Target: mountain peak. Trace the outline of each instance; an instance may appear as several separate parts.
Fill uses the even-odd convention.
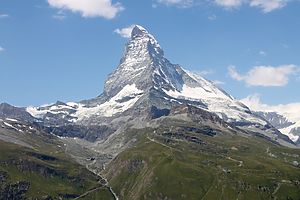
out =
[[[131,35],[131,39],[136,39],[134,38],[142,36],[147,35],[149,34],[147,30],[143,27],[139,25],[135,25],[133,29],[132,30]]]
[[[155,38],[143,27],[139,25],[135,25],[131,34],[131,40],[127,43],[124,54],[117,69],[110,75],[105,83],[104,90],[104,94],[109,98],[113,97],[127,85],[135,85],[140,90],[144,91],[149,91],[153,88],[161,92],[169,91],[173,91],[179,96],[181,96],[180,92],[187,87],[194,91],[198,88],[199,90],[204,92],[206,96],[212,97],[213,96],[221,97],[227,99],[231,99],[225,92],[221,91],[210,83],[202,78],[197,79],[193,77],[179,66],[171,63],[168,59],[164,57],[164,52]],[[204,95],[202,93],[197,98]]]
[[[131,35],[131,40],[128,44],[127,47],[129,51],[133,49],[135,51],[137,51],[145,53],[145,52],[149,53],[153,55],[155,54],[158,55],[163,56],[163,51],[160,46],[158,42],[153,35],[148,32],[144,27],[139,25],[135,25],[132,30]]]

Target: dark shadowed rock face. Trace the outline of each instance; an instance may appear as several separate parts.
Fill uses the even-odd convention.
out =
[[[32,122],[36,119],[28,113],[25,108],[21,108],[12,106],[6,103],[1,103],[0,106],[0,118],[9,118],[18,119],[23,121]]]
[[[43,127],[44,131],[54,134],[61,137],[75,137],[85,139],[91,142],[93,142],[97,140],[98,139],[102,139],[107,137],[115,131],[115,129],[105,125],[93,126],[89,126],[75,125],[69,124],[71,125],[66,125],[54,127]]]
[[[151,109],[150,114],[152,119],[160,118],[160,117],[164,116],[168,116],[170,114],[170,110],[168,109],[160,109],[154,106],[152,106]]]

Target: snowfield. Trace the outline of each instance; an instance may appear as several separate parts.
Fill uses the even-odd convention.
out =
[[[76,120],[72,120],[72,122],[80,121],[95,115],[107,117],[111,117],[114,115],[125,111],[132,107],[139,99],[143,95],[143,91],[138,89],[135,84],[127,85],[117,94],[108,101],[102,104],[92,107],[87,107],[86,105],[79,103],[70,102],[65,105],[55,105],[44,107],[28,107],[26,110],[33,116],[37,118],[42,119],[47,113],[56,114],[60,114],[69,115],[76,118]],[[75,111],[70,115],[70,110]]]

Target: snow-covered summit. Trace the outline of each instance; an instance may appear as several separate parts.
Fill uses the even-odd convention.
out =
[[[131,39],[133,39],[137,37],[141,37],[142,36],[147,35],[149,34],[147,30],[143,27],[139,25],[135,25],[133,29],[132,30],[131,35]]]
[[[107,101],[112,98],[120,92],[125,86],[134,84],[140,90],[147,94],[151,91],[156,91],[164,96],[162,99],[179,103],[187,103],[199,106],[209,111],[216,113],[222,118],[227,121],[233,122],[240,121],[252,123],[259,123],[265,125],[265,121],[251,114],[251,111],[245,106],[233,98],[224,91],[209,81],[202,77],[185,70],[179,65],[171,63],[164,55],[162,48],[154,37],[142,26],[137,25],[133,28],[131,40],[127,43],[123,57],[118,67],[108,78],[105,84],[103,95]],[[169,104],[161,102],[162,105]]]
[[[124,54],[117,69],[109,76],[105,84],[104,90],[104,94],[111,97],[118,93],[125,85],[130,85],[135,83],[140,89],[144,90],[148,89],[151,84],[152,77],[153,71],[157,68],[157,64],[158,60],[164,60],[163,55],[163,51],[156,39],[144,28],[142,26],[136,25],[132,31],[132,36],[130,41],[126,45]]]

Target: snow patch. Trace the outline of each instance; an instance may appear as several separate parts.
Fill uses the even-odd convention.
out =
[[[18,122],[18,120],[10,118],[6,118],[6,120],[13,122]]]
[[[15,127],[10,124],[6,122],[4,122],[4,126],[5,124],[6,126],[11,128],[16,129]]]
[[[228,96],[220,90],[216,88],[209,87],[209,84],[204,87],[191,87],[185,84],[184,84],[181,91],[163,90],[166,94],[172,97],[179,99],[196,100],[203,102],[208,107],[208,111],[216,113],[219,117],[225,120],[230,122],[237,121],[248,121],[254,123],[258,123],[264,125],[268,124],[264,121],[250,114],[248,108],[238,101],[235,100]],[[227,119],[224,119],[224,115],[225,115]]]
[[[24,132],[22,130],[17,128],[10,124],[6,122],[3,122],[5,126],[6,126],[20,132]]]
[[[70,113],[66,110],[75,110],[78,106],[78,104],[76,103],[70,102],[65,105],[58,105],[52,104],[54,105],[47,105],[46,107],[40,106],[42,107],[33,107],[31,106],[26,108],[26,111],[34,117],[40,119],[42,119],[47,113],[58,114],[62,114],[67,115]]]
[[[94,107],[86,107],[85,105],[79,104],[79,106],[76,113],[75,112],[72,116],[77,118],[79,121],[89,117],[93,115],[97,115],[106,117],[110,117],[118,113],[124,112],[133,106],[143,94],[143,91],[138,89],[135,84],[131,84],[133,85],[127,85],[115,96],[108,101],[102,104],[98,105]],[[126,98],[129,97],[129,100],[124,100],[124,98]]]
[[[164,92],[170,96],[178,98],[199,99],[214,98],[223,98],[218,94],[213,92],[209,92],[203,87],[190,87],[185,84],[182,86],[182,90],[179,92],[175,90],[175,91],[170,90],[168,91],[164,90]]]
[[[44,115],[47,114],[48,110],[39,110],[38,107],[30,107],[32,106],[28,107],[27,106],[26,111],[34,117],[37,118],[43,118]]]

